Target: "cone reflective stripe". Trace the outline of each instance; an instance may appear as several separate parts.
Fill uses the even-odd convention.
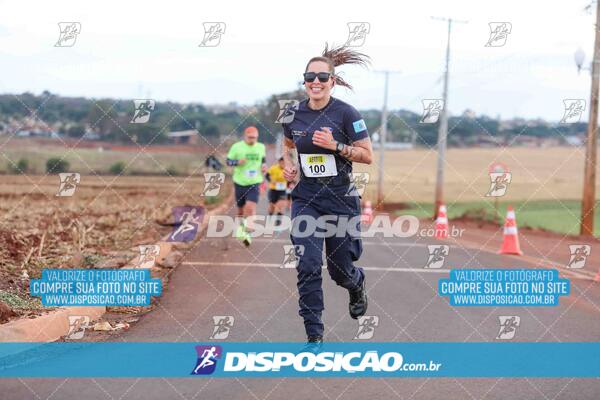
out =
[[[367,200],[363,208],[361,216],[361,222],[363,223],[367,223],[367,224],[372,222],[373,214],[372,205],[371,201]]]
[[[513,206],[509,206],[507,212],[505,223],[503,231],[503,242],[499,254],[504,254],[521,255],[523,254],[520,248],[518,237],[518,230],[516,222],[516,218],[515,213],[512,207]]]
[[[441,204],[438,211],[438,216],[435,222],[434,237],[438,239],[448,238],[448,220],[446,212],[447,212],[445,205]]]

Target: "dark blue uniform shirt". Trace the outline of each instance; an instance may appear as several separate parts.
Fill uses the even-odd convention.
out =
[[[323,108],[319,110],[313,110],[308,107],[308,99],[301,101],[296,111],[292,122],[283,124],[284,135],[294,141],[298,154],[334,154],[338,175],[352,173],[352,161],[338,155],[332,150],[325,149],[312,144],[312,138],[315,130],[320,130],[324,127],[328,127],[332,132],[334,140],[349,145],[354,142],[368,137],[367,127],[359,112],[352,106],[336,98],[331,97],[329,103]]]

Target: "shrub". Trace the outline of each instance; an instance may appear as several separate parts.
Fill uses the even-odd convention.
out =
[[[8,169],[10,173],[19,174],[24,174],[28,172],[29,172],[29,161],[26,159],[22,158],[17,162],[16,166],[9,162]]]
[[[120,161],[111,165],[109,169],[109,172],[114,175],[122,175],[125,169],[125,163],[121,161]]]
[[[20,173],[25,173],[29,171],[29,161],[26,159],[23,158],[19,160],[17,164],[17,169],[22,172]]]
[[[60,158],[51,158],[47,160],[46,165],[46,172],[49,173],[59,173],[66,172],[68,171],[70,166],[69,162]]]
[[[179,171],[173,166],[168,166],[170,167],[166,168],[166,173],[169,175],[173,176],[177,176],[179,175]]]

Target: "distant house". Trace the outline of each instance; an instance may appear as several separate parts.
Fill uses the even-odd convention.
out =
[[[567,144],[571,146],[582,146],[584,143],[584,141],[583,137],[579,136],[573,136],[575,135],[571,136],[565,136],[564,138]]]
[[[492,136],[487,133],[480,133],[468,139],[470,144],[475,147],[486,148],[491,148],[498,147],[504,145],[504,137],[498,136],[499,137]]]
[[[19,130],[16,134],[17,137],[44,137],[48,138],[57,139],[61,136],[58,133],[50,130],[36,130],[22,129],[24,130]]]
[[[82,139],[87,140],[99,140],[101,139],[101,135],[97,132],[91,130],[87,130],[82,137]]]
[[[549,137],[545,138],[541,138],[539,142],[539,147],[554,147],[559,146],[563,143],[562,142],[560,138],[552,137]]]
[[[194,129],[193,130],[189,130],[170,132],[167,135],[168,139],[171,144],[180,145],[194,145],[198,144],[199,140],[199,132]]]
[[[514,146],[531,147],[540,147],[541,139],[533,136],[521,134],[515,137],[511,140],[511,144]]]
[[[519,135],[512,140],[512,145],[516,146],[529,147],[553,147],[561,145],[561,142],[559,138],[549,137],[537,137],[529,135]]]
[[[60,136],[57,132],[48,130],[43,130],[45,131],[38,131],[33,133],[33,136],[49,138],[53,139],[57,139],[61,137]]]

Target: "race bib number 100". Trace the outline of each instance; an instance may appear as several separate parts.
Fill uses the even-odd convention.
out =
[[[300,154],[300,160],[302,169],[305,176],[310,177],[320,177],[335,176],[338,174],[334,154]]]

